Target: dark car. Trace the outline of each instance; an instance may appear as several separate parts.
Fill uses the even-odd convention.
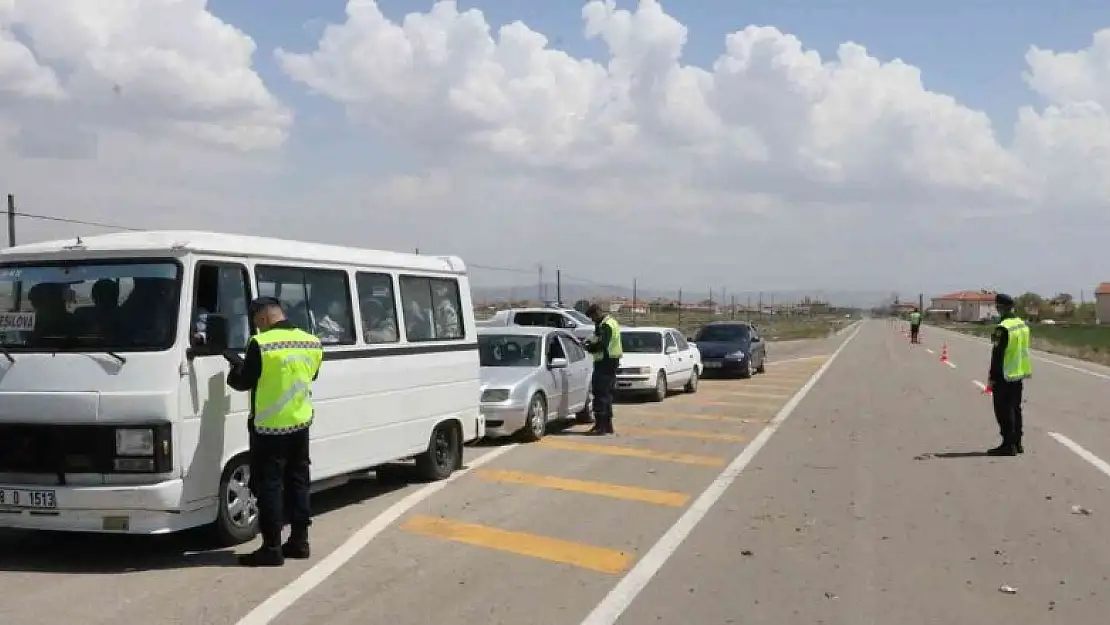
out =
[[[749,378],[755,373],[764,373],[766,363],[766,347],[757,330],[747,322],[714,322],[700,328],[693,339],[701,353],[705,373],[717,372],[728,375],[737,374],[742,378]]]

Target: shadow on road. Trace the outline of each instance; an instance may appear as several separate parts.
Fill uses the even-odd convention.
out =
[[[237,566],[235,550],[213,548],[212,534],[206,527],[169,535],[151,536],[118,535],[16,530],[0,530],[0,571],[102,575],[203,567]],[[313,510],[316,516],[394,492],[412,483],[411,467],[400,465],[382,467],[374,478],[357,479],[343,486],[313,495]]]
[[[968,452],[950,452],[927,454],[926,455],[930,457],[946,459],[968,458],[991,457],[985,451],[970,451]]]

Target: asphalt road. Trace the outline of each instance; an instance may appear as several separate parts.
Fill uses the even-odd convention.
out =
[[[834,339],[770,345],[770,371],[752,380],[705,380],[696,395],[676,395],[659,404],[630,402],[617,406],[618,438],[582,438],[573,427],[532,445],[490,444],[468,450],[468,469],[449,482],[429,486],[371,479],[315,497],[314,559],[277,570],[236,569],[232,551],[206,551],[198,536],[147,539],[0,533],[0,624],[9,625],[176,623],[224,625],[298,624],[489,625],[802,624],[930,623],[1091,624],[1104,622],[1110,561],[1109,466],[1098,466],[1110,453],[1103,397],[1110,388],[1110,372],[1058,358],[1038,362],[1028,387],[1026,455],[1016,458],[985,458],[979,453],[998,442],[988,399],[975,384],[987,367],[988,345],[927,327],[924,346],[914,346],[886,321],[872,321]],[[946,343],[951,367],[939,360]]]

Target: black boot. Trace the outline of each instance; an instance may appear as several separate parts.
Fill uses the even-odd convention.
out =
[[[310,558],[311,554],[307,530],[306,528],[299,528],[293,527],[289,540],[283,545],[281,550],[284,557],[291,559],[306,559]]]
[[[263,546],[253,552],[239,556],[238,561],[241,566],[252,567],[279,567],[283,565],[285,557],[282,552],[282,548],[263,545]]]
[[[1018,453],[1015,445],[1010,443],[1005,443],[995,448],[989,449],[986,453],[990,456],[1014,456]]]
[[[1022,454],[1024,453],[1024,449],[1022,444],[1020,441],[1015,444],[1015,450],[1017,454]]]

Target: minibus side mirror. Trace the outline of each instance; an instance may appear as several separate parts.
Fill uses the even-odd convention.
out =
[[[229,339],[229,323],[226,317],[209,314],[205,320],[205,343],[189,347],[186,352],[187,358],[191,360],[199,356],[205,356],[221,354],[228,349]]]

